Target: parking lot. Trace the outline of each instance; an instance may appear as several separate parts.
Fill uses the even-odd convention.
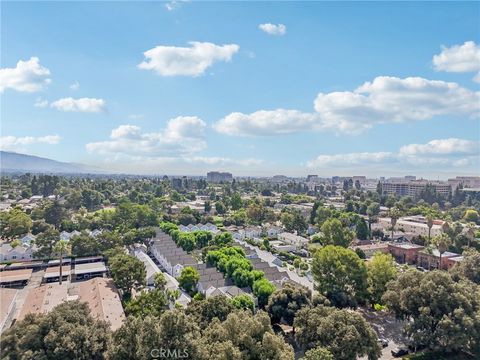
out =
[[[383,349],[381,358],[379,359],[386,360],[396,359],[391,354],[391,350],[399,346],[406,344],[407,340],[403,333],[404,322],[396,320],[394,316],[382,311],[376,311],[370,308],[360,308],[356,310],[362,314],[376,332],[379,338],[388,339],[388,346]],[[363,358],[367,360],[367,357]]]

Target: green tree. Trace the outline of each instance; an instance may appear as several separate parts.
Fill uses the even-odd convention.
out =
[[[154,287],[159,290],[164,291],[165,291],[165,287],[167,283],[167,281],[165,275],[161,272],[159,272],[154,275]]]
[[[239,193],[233,193],[230,199],[231,209],[234,210],[238,210],[242,208],[243,204],[241,197]]]
[[[357,238],[361,240],[365,240],[369,238],[369,230],[365,221],[362,217],[360,217],[357,219],[356,226],[356,234]]]
[[[44,209],[44,217],[46,222],[52,225],[57,229],[59,228],[62,221],[66,219],[67,216],[65,208],[57,201],[54,201],[47,204]]]
[[[165,312],[159,317],[148,316],[143,319],[138,317],[131,316],[127,318],[123,325],[113,335],[112,345],[108,353],[108,358],[118,360],[140,360],[149,359],[151,354],[152,349],[177,349],[190,358],[195,358],[196,348],[196,343],[200,337],[200,333],[198,327],[193,320],[182,311],[175,310]]]
[[[144,318],[149,315],[159,317],[167,308],[168,303],[167,298],[163,290],[157,289],[153,289],[155,290],[141,292],[137,297],[128,301],[125,308],[126,315],[138,316]]]
[[[396,278],[397,272],[395,262],[392,255],[378,252],[367,262],[367,270],[368,288],[371,304],[377,304],[381,303],[381,299],[386,290],[387,283]]]
[[[277,323],[284,322],[290,325],[293,325],[293,321],[297,312],[304,307],[310,306],[311,292],[302,287],[294,285],[290,283],[286,283],[282,288],[275,291],[270,297],[266,309],[273,323]]]
[[[344,227],[344,226],[340,220],[335,218],[330,218],[324,222],[321,228],[320,242],[324,245],[331,245],[347,247],[350,245],[354,237],[354,233]]]
[[[35,244],[38,249],[36,253],[36,257],[41,258],[51,258],[53,253],[54,245],[60,240],[59,235],[60,237],[59,231],[50,226],[46,231],[37,236],[35,240]]]
[[[211,242],[213,237],[211,232],[205,231],[196,231],[193,233],[195,237],[196,246],[200,249],[207,246]]]
[[[478,316],[480,309],[480,287],[467,280],[454,281],[449,273],[440,270],[436,270],[423,273],[416,270],[410,270],[400,274],[396,280],[390,282],[384,295],[383,300],[390,310],[394,312],[397,318],[406,321],[405,331],[416,347],[425,346],[435,350],[447,350],[451,352],[468,351],[480,354],[480,320]]]
[[[312,263],[312,272],[318,291],[325,296],[335,305],[340,307],[349,306],[357,306],[358,303],[363,303],[367,295],[367,271],[364,262],[354,251],[338,246],[327,245],[315,252]]]
[[[253,312],[255,307],[255,305],[254,301],[250,295],[246,294],[241,294],[236,296],[231,299],[231,302],[235,308],[242,310],[249,310]]]
[[[86,303],[75,301],[68,301],[56,307],[47,314],[29,314],[22,320],[17,322],[2,334],[0,345],[2,352],[2,359],[8,360],[25,359],[39,359],[60,360],[69,359],[88,360],[95,359],[99,360],[106,359],[107,350],[109,346],[110,330],[106,322],[94,320]]]
[[[479,285],[480,285],[480,252],[473,249],[469,249],[463,253],[463,260],[454,265],[450,270],[453,277],[457,281],[461,279],[467,279]]]
[[[299,233],[303,233],[308,229],[308,225],[303,215],[297,210],[289,210],[283,212],[280,218],[281,221],[286,230],[290,232],[296,231]]]
[[[224,233],[217,234],[211,242],[210,246],[211,245],[224,246],[231,244],[233,241],[233,237],[231,233],[227,232],[222,232]]]
[[[194,291],[200,277],[198,272],[195,268],[187,266],[188,267],[183,268],[180,275],[178,279],[179,283],[179,285],[189,293],[192,294]]]
[[[254,315],[249,312],[236,312],[230,313],[225,321],[221,322],[217,320],[213,321],[203,333],[202,339],[200,340],[197,348],[199,353],[194,357],[200,360],[219,359],[244,359],[275,360],[293,360],[294,356],[292,347],[286,344],[284,340],[274,334],[270,325],[270,320],[265,312],[261,311]]]
[[[253,283],[253,291],[254,295],[258,298],[258,301],[259,307],[263,308],[268,302],[268,300],[270,296],[276,289],[274,285],[269,281],[265,278],[261,278]]]
[[[479,223],[480,218],[479,214],[476,210],[472,209],[469,209],[465,211],[465,213],[463,219],[468,222]]]
[[[14,208],[7,213],[3,213],[0,215],[1,223],[1,230],[2,234],[10,238],[19,236],[24,234],[29,233],[32,227],[32,219],[25,213],[19,208]]]
[[[343,309],[337,309],[329,307],[319,306],[312,308],[304,308],[298,312],[294,322],[296,330],[295,338],[298,344],[304,349],[314,349],[320,347],[325,349],[331,353],[336,360],[355,360],[360,357],[367,356],[369,360],[374,360],[379,358],[381,353],[380,348],[377,342],[377,335],[360,314]]]
[[[322,347],[318,347],[307,351],[302,359],[303,360],[334,360],[333,356],[330,351]]]
[[[178,237],[177,244],[184,250],[188,252],[191,252],[196,246],[196,238],[194,234],[193,233],[185,232],[181,232]]]
[[[235,310],[235,305],[225,296],[220,296],[222,295],[208,298],[204,300],[198,301],[191,301],[185,311],[188,315],[193,317],[202,330],[205,328],[216,318],[221,321],[226,320],[227,316]]]
[[[220,201],[217,201],[215,204],[215,209],[218,215],[219,214],[225,214],[227,209],[224,203]]]
[[[131,290],[133,289],[137,290],[146,285],[146,273],[145,266],[142,261],[141,261],[135,257],[122,253],[124,254],[118,254],[110,258],[109,259],[109,266],[111,275],[117,287],[123,291],[125,297],[129,298],[131,294]]]

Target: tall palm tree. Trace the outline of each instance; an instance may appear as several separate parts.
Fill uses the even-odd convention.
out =
[[[59,280],[59,284],[61,285],[62,283],[63,271],[63,256],[66,255],[70,255],[71,253],[71,246],[68,241],[64,240],[59,240],[55,245],[53,250],[55,251],[53,252],[59,256],[59,276],[60,274]]]
[[[426,222],[428,229],[428,237],[430,243],[431,237],[431,230],[433,226],[434,222],[434,217],[430,214],[429,213],[426,217]]]
[[[389,216],[391,220],[392,230],[391,235],[391,239],[393,242],[394,232],[394,231],[397,221],[401,216],[401,212],[398,208],[394,207],[389,210]]]
[[[447,251],[451,244],[452,243],[450,238],[447,234],[443,233],[433,238],[432,242],[437,248],[439,252],[439,269],[443,268],[442,267],[442,257],[443,253]]]

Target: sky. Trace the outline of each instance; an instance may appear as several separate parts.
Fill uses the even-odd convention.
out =
[[[108,171],[145,174],[202,175],[211,170],[231,171],[235,175],[267,176],[279,174],[298,176],[364,175],[368,177],[414,175],[433,179],[480,173],[480,2],[273,2],[15,2],[1,1],[1,67],[0,71],[1,121],[1,149],[5,150],[97,166]]]

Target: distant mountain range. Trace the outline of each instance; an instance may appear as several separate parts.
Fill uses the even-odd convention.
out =
[[[94,167],[82,164],[61,162],[46,158],[35,156],[4,151],[0,151],[0,170],[3,172],[30,172],[53,173],[100,173],[101,171]]]

